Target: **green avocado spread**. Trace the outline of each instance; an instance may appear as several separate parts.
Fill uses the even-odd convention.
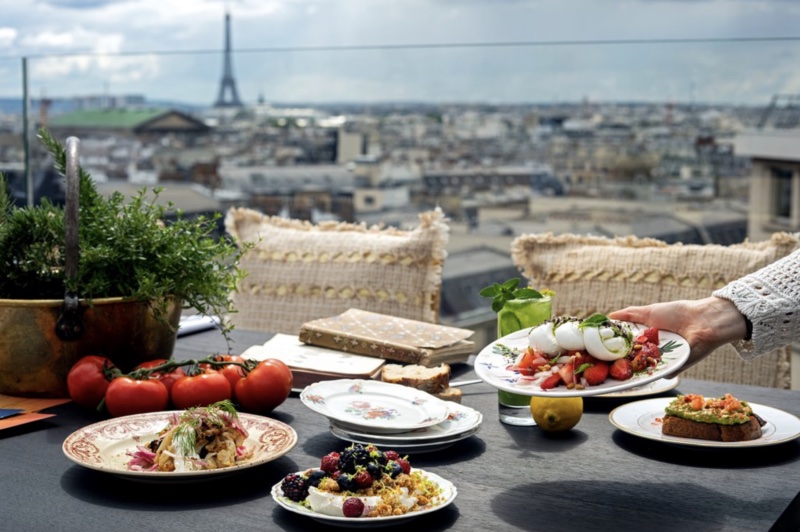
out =
[[[689,394],[691,395],[680,395],[665,407],[666,414],[697,422],[712,423],[726,425],[735,425],[749,422],[752,410],[748,403],[736,399],[729,394],[721,398],[704,399],[701,395]]]

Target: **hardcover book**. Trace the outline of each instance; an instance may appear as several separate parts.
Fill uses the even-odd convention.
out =
[[[475,349],[475,343],[468,339],[475,333],[470,330],[391,316],[355,309],[350,309],[336,316],[309,321],[301,327],[298,337],[304,343],[352,353],[410,364],[417,364],[429,367],[438,365],[442,363],[465,362]]]

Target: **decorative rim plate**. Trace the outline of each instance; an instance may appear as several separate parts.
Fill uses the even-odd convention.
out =
[[[394,442],[385,440],[377,443],[374,435],[357,435],[346,431],[346,430],[331,424],[330,429],[332,434],[338,438],[347,442],[360,443],[365,445],[370,444],[375,444],[398,452],[404,454],[418,454],[432,452],[444,449],[451,446],[457,442],[467,438],[475,434],[481,429],[479,425],[467,431],[451,437],[447,439],[427,440],[422,443],[408,443],[405,441]]]
[[[660,345],[673,341],[678,344],[675,349],[662,355],[662,361],[652,373],[642,372],[625,381],[619,381],[609,378],[601,385],[591,386],[581,390],[570,390],[563,386],[545,390],[517,372],[508,368],[514,362],[502,354],[494,352],[495,345],[502,344],[518,353],[528,347],[528,334],[530,327],[515,332],[494,341],[482,349],[475,359],[474,368],[478,377],[491,386],[507,392],[530,396],[566,397],[605,395],[635,388],[667,376],[683,366],[688,359],[690,352],[689,343],[678,334],[667,331],[659,331]],[[631,326],[634,336],[645,329],[645,325],[627,322]]]
[[[628,403],[612,410],[609,415],[609,419],[614,426],[632,435],[672,444],[704,447],[735,448],[758,447],[778,444],[793,440],[800,436],[800,419],[793,415],[775,408],[753,403],[749,403],[755,413],[762,417],[766,423],[762,428],[762,436],[755,440],[736,442],[724,442],[704,440],[663,435],[661,431],[662,419],[665,414],[665,408],[675,397],[655,398]]]
[[[271,490],[272,498],[281,506],[287,510],[297,514],[304,515],[328,525],[352,528],[363,528],[393,525],[398,524],[441,509],[451,504],[457,495],[457,489],[451,482],[434,473],[418,469],[412,469],[412,471],[420,471],[430,480],[437,483],[442,489],[439,504],[401,515],[380,517],[352,518],[333,516],[317,513],[306,507],[285,497],[280,489],[281,481],[274,485]]]
[[[621,398],[647,396],[662,393],[673,389],[677,387],[681,380],[680,376],[669,378],[664,378],[653,381],[647,384],[626,390],[612,393],[598,395],[593,397],[606,398]]]
[[[270,418],[244,413],[237,414],[241,423],[250,434],[244,444],[253,450],[253,456],[248,460],[230,467],[208,470],[173,472],[135,471],[127,469],[128,458],[126,451],[135,450],[136,446],[153,440],[160,431],[166,427],[172,415],[180,415],[183,411],[163,411],[113,418],[84,427],[72,433],[63,443],[62,449],[67,458],[79,465],[102,472],[114,474],[137,480],[198,480],[236,472],[272,461],[286,454],[296,445],[298,438],[296,432],[289,425]]]
[[[352,428],[386,434],[414,430],[438,424],[447,419],[449,412],[446,402],[425,392],[397,384],[371,380],[340,379],[315,383],[306,387],[300,394],[301,401],[311,409],[337,422],[340,427]]]
[[[353,429],[340,425],[334,421],[331,422],[331,432],[345,434],[349,437],[357,437],[378,445],[384,442],[388,444],[415,444],[428,443],[436,441],[451,441],[455,437],[479,427],[482,422],[482,415],[479,411],[458,403],[451,402],[447,404],[448,412],[447,418],[438,424],[406,432],[380,435],[357,429]]]

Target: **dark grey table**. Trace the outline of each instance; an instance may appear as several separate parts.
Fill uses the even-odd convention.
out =
[[[416,519],[408,525],[423,530],[538,530],[757,531],[798,529],[798,503],[791,504],[800,489],[800,442],[796,441],[769,447],[733,450],[668,445],[635,437],[613,428],[607,414],[624,401],[616,399],[586,399],[584,416],[576,428],[562,437],[549,437],[536,428],[507,427],[498,422],[495,390],[484,383],[465,387],[463,402],[485,414],[481,432],[442,451],[410,456],[414,466],[436,472],[456,484],[458,496],[451,506]],[[70,403],[50,410],[58,416],[0,433],[0,531],[189,530],[195,532],[229,530],[319,530],[319,523],[286,511],[274,503],[269,494],[271,486],[289,472],[317,466],[322,455],[346,445],[328,431],[326,419],[308,409],[293,394],[272,416],[291,425],[299,435],[298,445],[283,458],[238,474],[201,482],[141,483],[79,467],[64,457],[60,445],[71,432],[99,419]],[[741,398],[800,415],[800,392],[686,380],[667,396],[678,392],[717,395],[729,392]],[[226,349],[217,331],[208,331],[180,338],[174,355],[179,358],[197,358]],[[268,339],[266,334],[236,330],[233,353]],[[454,365],[455,378],[475,376],[468,364]]]

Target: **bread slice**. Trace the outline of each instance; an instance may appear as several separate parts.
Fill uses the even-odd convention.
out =
[[[385,382],[400,384],[424,391],[433,394],[438,394],[446,390],[449,386],[451,371],[449,364],[441,364],[440,366],[431,368],[420,365],[385,364],[382,369],[381,380]]]
[[[667,414],[663,419],[662,428],[662,434],[667,435],[688,438],[728,442],[748,441],[756,439],[762,436],[760,418],[754,415],[745,423],[730,425],[694,421]]]
[[[462,395],[462,390],[459,388],[452,387],[448,387],[441,392],[433,395],[443,400],[461,403]]]

